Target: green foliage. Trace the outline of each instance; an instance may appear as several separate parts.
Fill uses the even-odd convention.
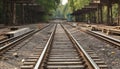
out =
[[[116,4],[113,5],[113,11],[112,9],[113,14],[113,18],[117,17],[118,15],[117,16],[118,12],[118,5]]]
[[[118,16],[118,4],[113,4],[112,9],[113,19],[116,19]],[[104,6],[103,9],[103,21],[106,22],[107,20],[107,6]]]
[[[75,11],[79,9],[81,9],[85,7],[87,4],[88,6],[91,0],[68,0],[68,3],[62,7],[65,9],[60,11],[65,15],[65,17],[69,14],[70,14]],[[118,11],[119,11],[118,7],[118,3],[114,4],[113,3],[112,8],[113,18],[117,18],[118,16]],[[106,23],[107,19],[107,6],[104,6],[103,9],[103,19]],[[97,12],[96,15],[97,17]]]
[[[75,10],[83,8],[84,6],[89,4],[89,0],[69,0],[69,2],[68,3],[72,10],[75,11]]]
[[[44,19],[42,20],[46,20],[50,18],[47,17],[49,17],[49,13],[50,15],[53,11],[54,10],[57,8],[60,2],[60,0],[36,0],[36,3],[39,4],[44,8],[45,12],[44,16],[41,17],[40,15],[40,17]],[[3,8],[2,10],[3,5],[2,7],[2,1],[4,0],[0,0],[0,22],[3,17],[2,16],[3,12],[2,14]],[[17,11],[18,13],[18,8],[19,8],[21,7],[17,7]],[[21,12],[20,11],[20,13],[21,13]],[[6,14],[7,14],[7,13],[6,12]]]
[[[52,14],[58,7],[60,2],[60,0],[37,0],[36,2],[42,6],[45,10],[46,15],[43,16],[43,18],[46,22],[50,17],[48,15],[48,14]]]
[[[78,9],[80,9],[84,7],[84,6],[89,4],[89,0],[68,0],[68,3],[65,5],[59,6],[60,10],[60,11],[63,15],[65,18],[66,18],[68,14],[70,14],[74,11]]]
[[[54,14],[54,17],[57,17],[64,18],[64,12],[65,8],[64,10],[65,7],[63,5],[59,5],[59,6],[53,14]]]
[[[52,11],[50,10],[55,10],[59,4],[60,2],[60,0],[37,0],[36,2],[42,6],[43,8],[44,6],[44,9],[48,12]]]

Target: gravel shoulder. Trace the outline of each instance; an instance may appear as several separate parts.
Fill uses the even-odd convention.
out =
[[[35,50],[36,47],[40,47],[44,48],[45,45],[49,37],[51,32],[50,32],[53,27],[53,25],[52,25],[48,27],[47,28],[40,31],[32,36],[28,39],[24,41],[12,49],[5,53],[2,57],[2,59],[0,59],[0,69],[20,69],[20,66],[22,66],[24,61],[30,56],[34,54]],[[17,56],[14,55],[18,54],[17,55]]]
[[[105,42],[94,37],[83,32],[79,30],[77,29],[79,28],[74,28],[69,25],[65,25],[65,28],[66,26],[68,30],[72,32],[72,34],[83,47],[85,50],[93,50],[97,55],[98,53],[98,55],[100,58],[101,59],[105,61],[105,62],[109,67],[109,69],[120,69],[120,50],[119,50],[115,48],[111,45]]]

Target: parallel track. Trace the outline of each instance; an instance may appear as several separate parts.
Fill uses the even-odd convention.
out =
[[[42,29],[36,30],[32,30],[29,32],[23,35],[16,37],[10,38],[0,42],[0,55],[1,55],[7,51],[8,50],[14,47],[18,44],[20,43],[34,34],[43,29],[49,26],[48,24],[47,26],[40,28]]]
[[[116,39],[106,35],[102,34],[99,33],[94,31],[88,30],[80,30],[86,33],[96,37],[97,38],[99,38],[109,43],[115,45],[113,46],[120,49],[120,40]],[[71,24],[67,24],[69,25],[73,27]]]
[[[99,38],[105,41],[110,43],[111,44],[112,44],[116,47],[120,49],[120,40],[116,39],[106,35],[98,33],[99,32],[91,31],[88,30],[86,31],[85,32],[96,37],[97,38]]]
[[[32,32],[34,32],[32,29],[31,31],[27,33],[17,37],[14,37],[8,38],[4,40],[0,41],[0,47],[4,46],[5,45],[18,39],[21,38],[21,37],[26,35]]]
[[[40,55],[40,56],[41,57],[35,56],[30,59],[34,61],[27,62],[27,63],[25,62],[24,66],[21,66],[21,69],[107,69],[107,66],[105,66],[104,63],[101,63],[101,66],[100,64],[96,64],[94,61],[82,47],[76,40],[66,28],[62,25],[58,24],[55,28],[50,37],[47,43],[46,44],[45,49],[44,47],[43,51]],[[98,60],[96,59],[96,61],[100,61]]]

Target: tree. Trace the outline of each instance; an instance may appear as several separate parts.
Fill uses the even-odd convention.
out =
[[[14,24],[13,21],[14,21],[13,18],[15,17],[16,20],[16,16],[19,14],[16,12],[21,12],[17,10],[22,7],[12,7],[13,3],[14,2],[6,2],[10,0],[5,1],[7,0],[0,0],[0,19],[1,23],[4,23],[4,22],[1,21],[7,21],[5,23],[6,23],[10,25]],[[44,18],[41,20],[46,20],[46,17],[48,20],[49,13],[50,15],[53,11],[54,10],[56,9],[60,2],[60,0],[35,0],[35,4],[36,3],[40,5],[44,8],[45,12],[44,16],[38,15],[41,16],[37,18]],[[32,12],[33,16],[35,14],[38,14],[34,12],[33,14]],[[22,4],[17,3],[17,6]],[[28,13],[30,12],[26,11],[24,12],[28,12]],[[14,14],[14,16],[11,15]],[[27,10],[26,8],[25,10]],[[32,10],[34,11],[34,9]],[[15,10],[15,14],[14,12]]]

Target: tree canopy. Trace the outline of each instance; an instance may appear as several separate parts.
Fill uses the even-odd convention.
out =
[[[56,11],[56,9],[58,6],[60,2],[60,0],[35,0],[35,3],[39,4],[44,10],[44,15],[41,16],[41,14],[39,18],[41,18],[41,20],[48,20],[50,14],[52,14],[55,9]],[[4,0],[0,0],[0,23],[3,23],[3,21],[7,21],[9,20],[4,20],[4,15],[5,16],[6,16],[5,18],[8,18],[12,16],[7,17],[9,16],[7,16],[5,15],[10,14],[13,12],[9,11],[4,12],[5,10],[5,8],[10,9],[14,8],[13,7],[9,8],[11,7],[7,8],[7,5],[6,8],[3,2],[3,1],[6,2]],[[19,13],[23,13],[21,11],[17,11],[21,9],[22,11],[21,3],[17,3],[17,7],[16,12],[18,12]],[[17,18],[18,17],[19,17],[21,16],[17,16],[19,15],[16,13]],[[9,3],[10,7],[12,4],[10,5]],[[24,10],[26,10],[25,8]],[[27,10],[26,12],[28,12]],[[10,3],[11,3],[11,2],[10,1]],[[19,5],[19,6],[18,7],[18,5]],[[33,11],[34,11],[34,10],[33,9]],[[34,14],[34,13],[33,12],[33,14]]]
[[[68,2],[70,8],[71,6],[71,8],[74,12],[75,10],[83,8],[85,5],[88,5],[90,0],[69,0]]]
[[[44,8],[47,12],[51,10],[55,10],[59,4],[60,2],[60,0],[37,0],[36,2],[42,6],[44,7]]]
[[[66,18],[68,14],[70,14],[76,10],[79,9],[83,8],[85,5],[88,5],[90,0],[68,0],[68,3],[65,5],[60,5],[57,10],[58,13],[58,9],[61,13],[62,14],[63,14]]]
[[[86,5],[89,6],[89,5],[91,1],[92,0],[68,0],[68,3],[65,5],[61,6],[62,8],[62,10],[60,10],[63,15],[64,13],[64,15],[66,18],[68,14],[69,15],[73,12],[79,9],[81,9],[85,7]],[[120,15],[120,2],[118,3],[112,4],[112,10],[113,20],[114,20],[118,19],[118,15]],[[107,5],[103,5],[102,8],[103,14],[102,12],[103,20],[105,23],[107,20],[107,16],[108,12]],[[98,11],[97,9],[95,13],[94,11],[91,15],[96,15],[96,18],[98,15],[97,16],[98,12]],[[91,12],[90,11],[90,13],[91,13]],[[89,14],[89,13],[88,12],[88,14]],[[88,16],[87,15],[87,17],[88,17]],[[74,18],[74,17],[73,16],[73,18]],[[97,19],[98,19],[99,18],[97,18]]]

